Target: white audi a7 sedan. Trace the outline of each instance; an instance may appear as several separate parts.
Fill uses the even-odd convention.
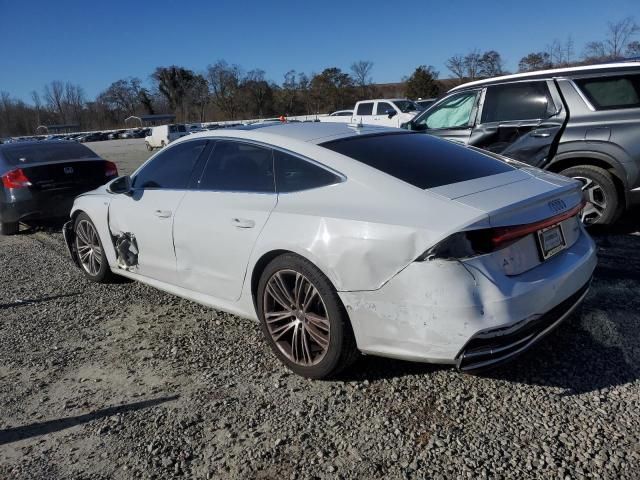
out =
[[[154,155],[132,175],[119,178],[76,199],[64,235],[74,261],[91,281],[108,282],[117,274],[221,310],[259,321],[270,347],[285,365],[302,376],[320,378],[335,375],[361,353],[410,360],[456,365],[460,370],[479,370],[517,356],[562,322],[585,297],[596,264],[595,245],[578,218],[584,203],[579,182],[434,137],[402,130],[331,123],[296,123],[209,131],[181,138]]]

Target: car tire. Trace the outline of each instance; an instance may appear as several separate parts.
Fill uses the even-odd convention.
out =
[[[621,212],[619,197],[617,189],[611,174],[605,170],[599,167],[588,165],[571,167],[560,172],[561,174],[578,180],[583,184],[582,188],[587,204],[581,215],[584,225],[605,224],[611,224],[620,216]]]
[[[153,149],[153,147],[148,143],[146,143],[146,148],[148,151],[152,151]]]
[[[270,346],[278,358],[293,372],[304,377],[318,379],[333,377],[353,363],[359,354],[348,315],[335,289],[327,277],[309,261],[295,254],[284,254],[271,261],[263,271],[258,284],[256,300],[257,310],[263,332]],[[296,297],[295,291],[300,292]],[[290,302],[289,306],[283,303]]]
[[[161,142],[161,148],[164,148],[166,145],[165,141],[163,139]]]
[[[76,218],[74,224],[74,250],[81,269],[86,277],[93,282],[100,283],[111,283],[116,280],[116,276],[111,272],[100,237],[95,226],[88,215],[82,211]]]
[[[17,234],[19,231],[19,223],[17,222],[0,222],[0,235],[6,236],[13,235]]]

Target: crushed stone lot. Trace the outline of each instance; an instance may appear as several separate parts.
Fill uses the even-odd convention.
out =
[[[510,364],[474,377],[448,368],[364,356],[336,381],[309,381],[289,373],[271,353],[257,324],[186,301],[138,283],[90,284],[70,261],[58,229],[31,229],[11,237],[0,237],[0,479],[240,478],[244,479],[369,478],[572,478],[638,479],[640,470],[640,225],[637,209],[611,229],[595,232],[600,261],[591,290],[581,310],[539,344]]]

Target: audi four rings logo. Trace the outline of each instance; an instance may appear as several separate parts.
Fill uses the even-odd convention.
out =
[[[67,174],[73,174],[74,170],[73,167],[64,167],[64,173]]]
[[[566,209],[566,203],[561,199],[556,199],[549,202],[548,203],[549,208],[554,212],[559,212]]]

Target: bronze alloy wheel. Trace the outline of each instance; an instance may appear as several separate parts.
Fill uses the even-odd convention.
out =
[[[303,274],[294,270],[282,269],[273,273],[267,282],[262,299],[263,303],[264,320],[268,331],[274,343],[283,355],[292,362],[301,366],[310,366],[315,365],[322,361],[329,349],[330,335],[330,323],[327,309],[325,303],[316,286]]]

